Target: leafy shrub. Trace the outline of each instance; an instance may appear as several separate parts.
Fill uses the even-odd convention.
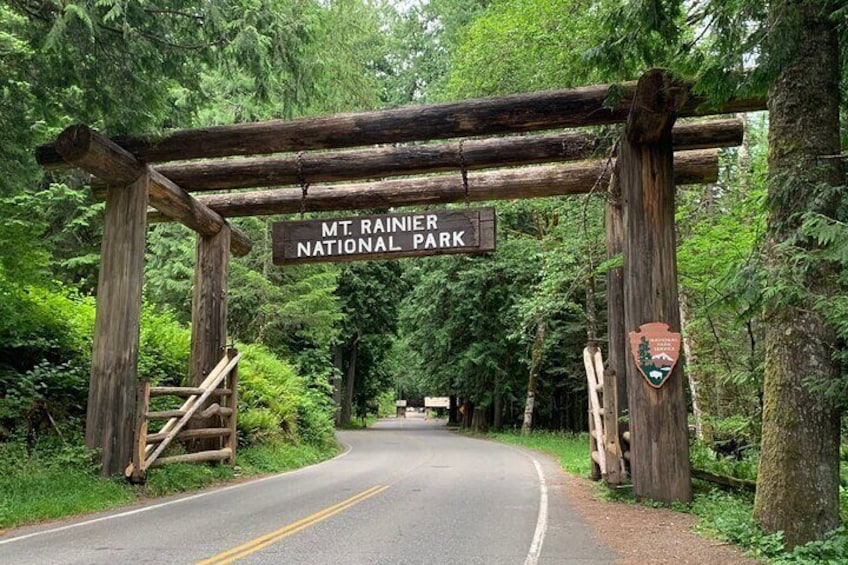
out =
[[[333,407],[330,394],[326,391],[308,388],[298,405],[298,433],[300,441],[316,445],[328,445],[333,443],[334,432],[333,417]]]
[[[722,475],[755,481],[757,477],[758,461],[759,455],[758,451],[746,450],[743,459],[720,457],[714,450],[700,442],[695,441],[690,447],[690,457],[693,468],[707,471]]]
[[[779,555],[783,549],[782,532],[765,534],[754,521],[752,517],[752,500],[741,496],[712,490],[710,493],[696,496],[692,506],[692,512],[702,518],[696,528],[703,533],[721,539],[749,548],[751,554],[758,557],[773,557]]]
[[[178,386],[182,385],[188,376],[189,359],[191,342],[191,330],[178,322],[171,312],[154,312],[150,309],[146,309],[142,312],[138,370],[140,378],[150,379],[152,383]]]
[[[292,441],[322,443],[331,439],[333,431],[329,407],[329,393],[325,390],[307,386],[306,379],[297,375],[293,367],[285,361],[278,358],[262,345],[239,346],[242,354],[239,370],[240,387],[239,410],[247,417],[246,421],[240,417],[239,427],[247,444],[261,441],[261,437],[274,437],[268,428],[272,421],[276,422],[277,432]],[[250,417],[250,412],[257,412]]]
[[[240,412],[237,423],[239,435],[239,443],[243,445],[249,445],[267,442],[272,440],[281,436],[281,423],[280,418],[269,409],[262,407],[255,407]]]
[[[770,562],[775,565],[792,564],[817,564],[838,565],[848,562],[848,531],[844,526],[834,531],[824,540],[812,542],[795,548],[792,552],[785,556]]]

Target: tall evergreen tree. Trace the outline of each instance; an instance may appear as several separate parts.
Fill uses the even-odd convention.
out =
[[[766,348],[762,445],[755,510],[756,520],[768,531],[782,531],[789,547],[819,538],[839,525],[839,468],[840,412],[836,399],[821,393],[822,388],[841,376],[836,358],[837,340],[834,328],[826,322],[822,306],[838,289],[834,265],[814,259],[818,241],[804,236],[800,230],[804,218],[813,213],[836,219],[844,198],[843,176],[838,162],[821,157],[840,153],[839,108],[840,52],[836,25],[833,19],[835,2],[779,0],[770,4],[771,46],[783,50],[788,41],[792,54],[770,88],[768,264],[770,286],[766,312]]]

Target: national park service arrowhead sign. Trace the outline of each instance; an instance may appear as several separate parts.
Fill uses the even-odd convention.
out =
[[[655,322],[641,325],[639,330],[630,332],[629,336],[632,354],[638,368],[651,387],[658,389],[663,386],[671,374],[679,358],[681,342],[681,333],[670,332],[668,324]]]

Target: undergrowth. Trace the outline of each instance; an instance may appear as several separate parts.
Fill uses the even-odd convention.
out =
[[[22,442],[0,443],[0,499],[0,528],[12,527],[107,509],[127,504],[145,497],[154,497],[192,490],[235,479],[234,468],[226,465],[204,465],[174,464],[150,470],[146,486],[132,486],[121,478],[101,478],[91,461],[90,453],[84,449],[67,444],[39,445],[30,452]],[[317,444],[304,443],[297,445],[283,441],[241,448],[237,454],[236,468],[242,477],[281,472],[316,463],[334,456],[339,451],[336,443],[324,442]],[[81,438],[75,438],[74,445],[81,445]]]

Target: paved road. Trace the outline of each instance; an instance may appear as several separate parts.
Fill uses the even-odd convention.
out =
[[[539,455],[491,442],[467,438],[447,431],[442,424],[417,418],[382,421],[369,430],[338,433],[340,440],[350,448],[346,454],[326,463],[274,477],[62,523],[10,531],[0,539],[0,564],[179,563],[344,564],[359,565],[394,564],[531,565],[537,563],[612,563],[615,553],[593,541],[587,526],[573,514],[557,485],[560,476],[555,463]]]

